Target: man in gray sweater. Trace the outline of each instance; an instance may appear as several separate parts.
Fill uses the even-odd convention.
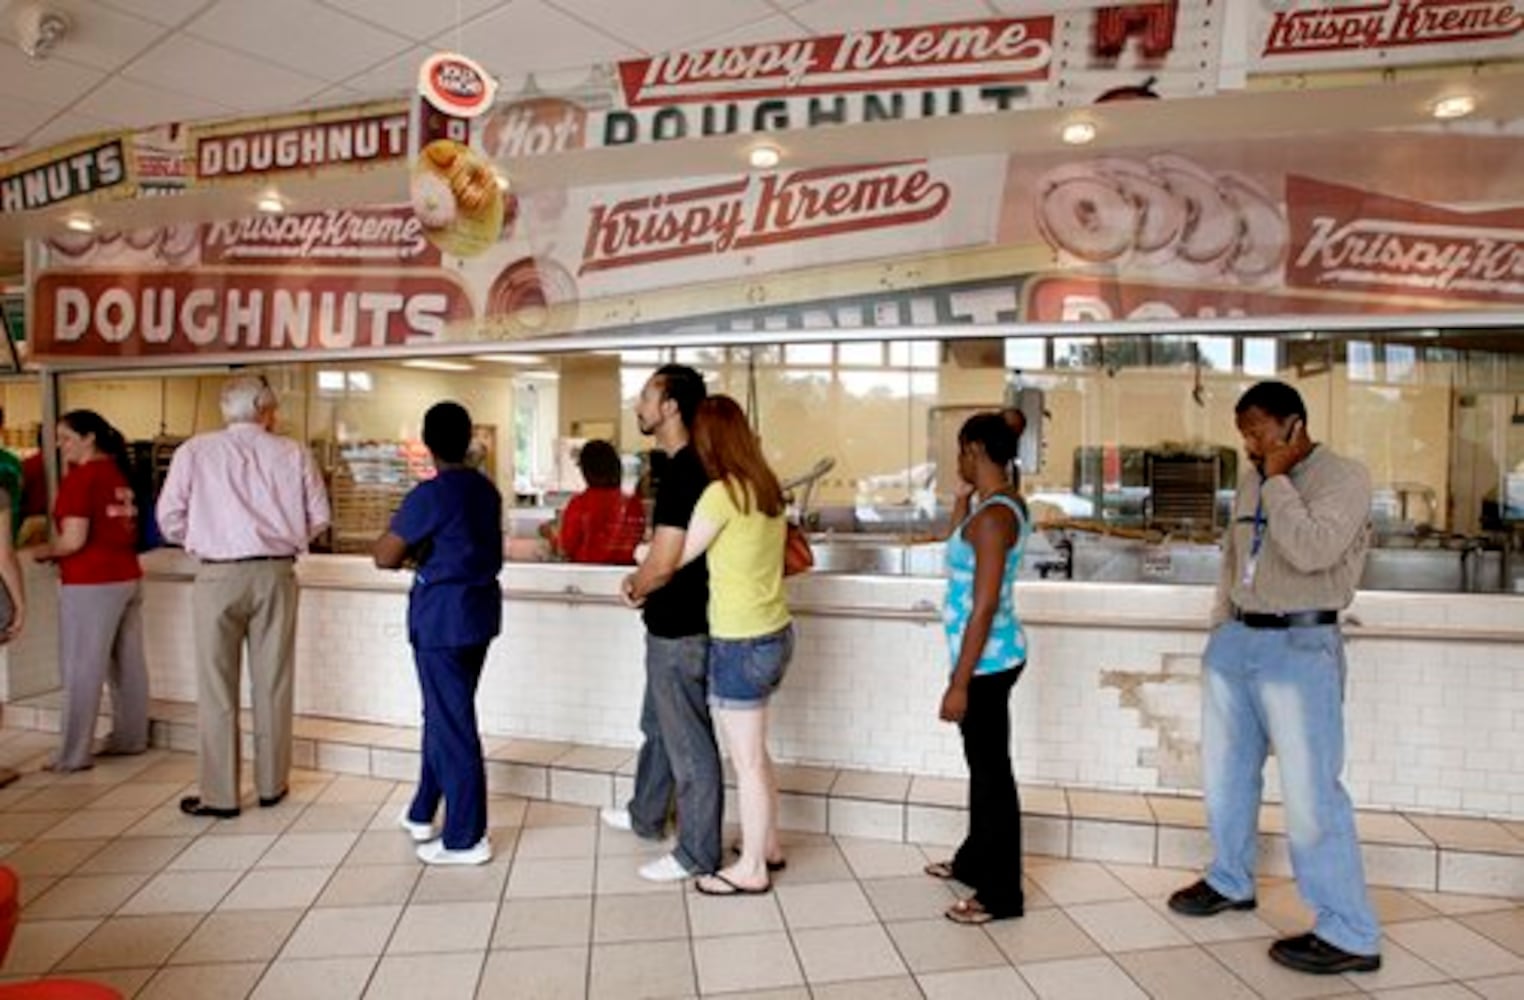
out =
[[[1203,655],[1203,775],[1208,822],[1216,856],[1203,878],[1171,896],[1170,908],[1193,917],[1254,908],[1256,855],[1263,766],[1272,745],[1278,758],[1293,868],[1301,894],[1316,914],[1312,932],[1278,940],[1270,948],[1271,959],[1302,972],[1332,974],[1380,969],[1380,929],[1368,897],[1351,801],[1340,779],[1344,754],[1343,692],[1346,666],[1338,618],[1354,597],[1368,546],[1371,487],[1365,467],[1309,440],[1304,403],[1295,389],[1281,382],[1261,382],[1245,392],[1236,405],[1236,423],[1252,466],[1240,481],[1224,550],[1211,636]]]

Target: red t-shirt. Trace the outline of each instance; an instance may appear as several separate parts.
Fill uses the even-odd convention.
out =
[[[625,495],[616,487],[588,488],[571,499],[563,513],[558,541],[559,548],[567,560],[575,563],[633,564],[635,547],[642,541],[645,528],[645,510],[639,498]]]
[[[137,514],[131,486],[111,458],[100,458],[71,468],[61,481],[54,507],[55,522],[60,526],[65,518],[84,518],[90,521],[86,543],[78,552],[58,560],[61,582],[66,585],[115,583],[139,579],[143,575],[137,557]]]

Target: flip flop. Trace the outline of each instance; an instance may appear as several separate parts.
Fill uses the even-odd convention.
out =
[[[781,858],[776,860],[765,860],[765,864],[768,872],[773,873],[777,873],[786,870],[788,862],[786,858]],[[729,849],[731,854],[739,857],[742,852],[739,845],[731,845]]]
[[[973,898],[960,900],[949,907],[944,913],[945,917],[958,925],[975,926],[987,923],[996,918]]]
[[[936,878],[946,880],[953,880],[955,876],[952,863],[944,861],[928,863],[923,870],[926,875]]]
[[[762,887],[754,888],[742,886],[732,881],[719,872],[699,877],[695,882],[695,887],[698,892],[705,895],[714,896],[762,895],[771,892],[772,888],[771,880]],[[706,883],[704,879],[712,879],[720,884],[721,888],[713,888],[711,883]]]

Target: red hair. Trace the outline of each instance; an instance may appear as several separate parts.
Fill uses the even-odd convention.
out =
[[[693,444],[710,478],[722,482],[731,501],[743,514],[749,513],[754,499],[760,513],[774,518],[785,512],[781,484],[768,464],[740,405],[728,395],[713,395],[699,403],[693,431]]]

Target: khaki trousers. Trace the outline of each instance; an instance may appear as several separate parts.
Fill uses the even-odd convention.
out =
[[[272,560],[229,563],[203,563],[197,572],[193,594],[198,675],[198,707],[200,792],[204,805],[221,809],[239,808],[240,745],[239,730],[240,671],[243,649],[247,641],[254,728],[255,786],[258,796],[271,799],[286,789],[291,765],[294,648],[298,595],[293,562]]]

